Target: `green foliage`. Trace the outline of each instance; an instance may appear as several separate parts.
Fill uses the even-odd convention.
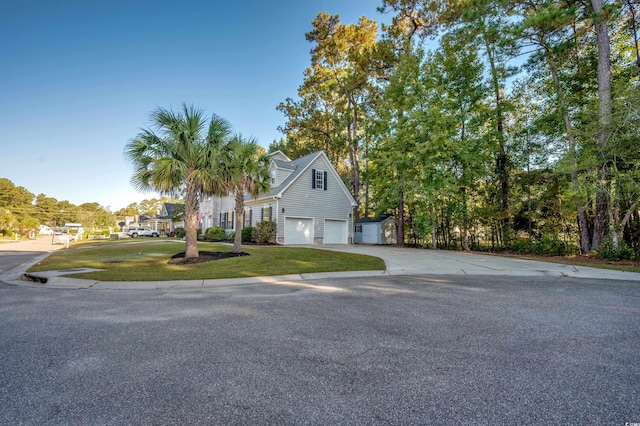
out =
[[[625,244],[623,244],[618,248],[615,247],[611,240],[605,240],[602,244],[599,250],[596,251],[598,257],[605,260],[615,261],[622,260],[638,260],[640,257],[639,255],[633,248],[629,247]]]
[[[253,227],[244,227],[241,232],[242,232],[242,243],[249,243],[253,241],[253,233],[255,228]]]
[[[235,238],[235,231],[232,231],[228,233],[225,238],[226,241],[230,241],[233,242]]]
[[[186,232],[184,228],[182,227],[178,227],[174,229],[174,236],[177,238],[184,238],[186,234]]]
[[[229,189],[217,163],[222,154],[224,145],[228,142],[231,134],[230,123],[214,114],[208,119],[201,109],[183,104],[179,111],[158,107],[151,115],[151,127],[143,130],[126,145],[124,154],[134,170],[131,182],[135,188],[141,191],[155,190],[163,194],[177,195],[181,193],[185,193],[185,206],[194,206],[186,209],[190,215],[184,219],[187,225],[185,256],[189,258],[198,257],[197,234],[197,211],[198,195],[226,195]]]
[[[221,241],[225,240],[226,237],[225,232],[223,228],[219,226],[215,226],[217,227],[211,227],[206,230],[205,235],[205,239],[211,241]]]
[[[519,254],[532,254],[548,256],[568,256],[578,254],[578,248],[576,245],[563,242],[556,239],[542,237],[540,240],[522,238],[513,240],[508,247],[509,250]]]
[[[257,223],[252,235],[252,240],[259,244],[266,244],[270,242],[275,238],[276,232],[276,223],[269,221],[262,221]]]
[[[15,235],[15,234],[12,230],[8,229],[0,229],[0,235],[1,233],[3,237],[14,237]]]

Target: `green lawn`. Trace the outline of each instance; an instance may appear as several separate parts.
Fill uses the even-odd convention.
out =
[[[105,269],[98,272],[71,274],[70,277],[92,279],[103,281],[152,281],[233,278],[322,272],[369,270],[384,270],[385,266],[383,261],[377,257],[335,252],[311,248],[275,246],[243,246],[243,251],[251,255],[225,259],[191,265],[171,265],[167,263],[171,256],[184,250],[184,242],[160,240],[108,241],[88,242],[72,245],[69,249],[57,251],[30,269],[29,272],[79,268]],[[232,251],[231,245],[200,242],[198,248],[202,251]]]

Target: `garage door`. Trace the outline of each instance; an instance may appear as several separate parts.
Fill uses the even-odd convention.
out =
[[[325,225],[324,230],[325,234],[324,239],[324,244],[347,244],[348,240],[347,227],[347,220],[325,220]]]
[[[312,244],[313,226],[313,220],[304,218],[291,218],[289,217],[285,219],[285,237],[284,244]]]

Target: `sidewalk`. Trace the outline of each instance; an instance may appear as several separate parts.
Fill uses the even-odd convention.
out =
[[[516,258],[458,252],[414,249],[397,247],[349,245],[318,246],[314,248],[370,255],[382,258],[386,265],[386,271],[366,271],[332,272],[263,277],[228,279],[142,282],[112,282],[70,278],[61,276],[91,270],[79,269],[56,271],[48,271],[29,274],[31,281],[24,279],[27,269],[56,250],[64,247],[48,245],[40,240],[11,243],[13,249],[18,249],[44,252],[40,256],[0,275],[0,281],[16,285],[78,289],[194,289],[242,285],[278,283],[289,283],[321,289],[328,287],[314,285],[311,281],[326,279],[368,277],[375,276],[428,275],[471,275],[527,277],[566,277],[594,279],[640,281],[640,273],[635,273],[600,269],[589,267],[543,262]],[[4,251],[6,244],[0,248]]]

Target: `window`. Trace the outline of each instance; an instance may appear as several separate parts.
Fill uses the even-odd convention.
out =
[[[327,190],[327,171],[312,169],[312,188],[322,190]]]
[[[252,218],[252,210],[250,209],[244,211],[244,227],[249,227],[251,226]]]
[[[356,224],[355,227],[355,232],[358,233],[362,233],[362,225],[360,224]]]
[[[276,181],[276,170],[272,170],[271,173],[271,185],[275,185]]]
[[[261,209],[261,220],[264,221],[273,221],[272,212],[272,208],[270,207],[265,207]]]
[[[234,229],[235,225],[235,221],[234,212],[232,211],[230,212],[220,213],[220,225],[224,230]]]

